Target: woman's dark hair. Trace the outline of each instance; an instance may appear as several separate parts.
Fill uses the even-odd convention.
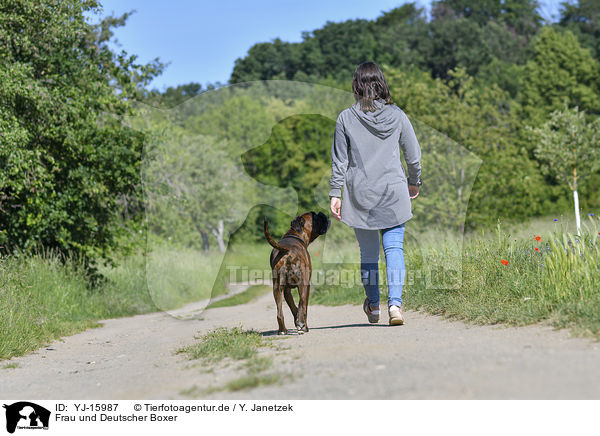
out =
[[[392,104],[390,92],[382,72],[376,63],[372,62],[363,62],[355,70],[352,82],[352,88],[356,101],[360,103],[361,110],[365,111],[373,111],[377,109],[373,102],[376,100],[381,99],[385,100],[385,104]]]

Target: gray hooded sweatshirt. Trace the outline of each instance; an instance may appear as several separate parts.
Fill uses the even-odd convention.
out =
[[[421,175],[421,150],[409,119],[401,109],[392,104],[385,104],[384,100],[376,100],[376,111],[362,112],[359,102],[341,112],[337,120],[332,149],[332,171],[329,197],[342,197],[341,221],[354,228],[369,229],[383,229],[393,227],[408,221],[412,216],[410,197],[408,191],[408,184],[416,184]],[[401,147],[408,169],[408,181],[404,172],[399,151]]]

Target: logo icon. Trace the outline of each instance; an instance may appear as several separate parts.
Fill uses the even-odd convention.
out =
[[[6,428],[9,433],[14,433],[17,428],[22,429],[48,429],[50,416],[51,412],[45,408],[34,403],[23,401],[3,406],[6,410]]]

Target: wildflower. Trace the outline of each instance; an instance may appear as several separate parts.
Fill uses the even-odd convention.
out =
[[[503,259],[502,258],[501,263],[506,266],[506,264],[507,266],[509,262],[505,259]]]
[[[533,239],[537,241],[542,241],[542,239],[540,235],[538,235],[533,238]]]
[[[593,217],[594,215],[594,213],[588,213],[589,216]]]
[[[552,221],[558,221],[558,219],[556,218]]]
[[[540,252],[540,249],[537,247],[535,247],[534,250],[538,252]]]
[[[315,256],[319,256],[319,251],[316,251],[315,254]]]

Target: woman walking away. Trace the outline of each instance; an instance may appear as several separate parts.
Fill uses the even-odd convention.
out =
[[[392,102],[389,90],[382,72],[374,62],[364,62],[357,67],[352,82],[355,104],[341,112],[337,120],[332,148],[332,173],[330,181],[330,208],[335,218],[353,228],[360,247],[361,265],[361,277],[366,293],[363,309],[370,323],[378,323],[380,314],[378,266],[381,236],[387,266],[386,273],[389,293],[388,308],[390,325],[403,325],[404,321],[401,307],[405,270],[403,246],[405,223],[412,217],[411,200],[418,196],[421,183],[421,151],[411,123],[405,113]],[[401,162],[400,147],[407,165],[408,180]]]

